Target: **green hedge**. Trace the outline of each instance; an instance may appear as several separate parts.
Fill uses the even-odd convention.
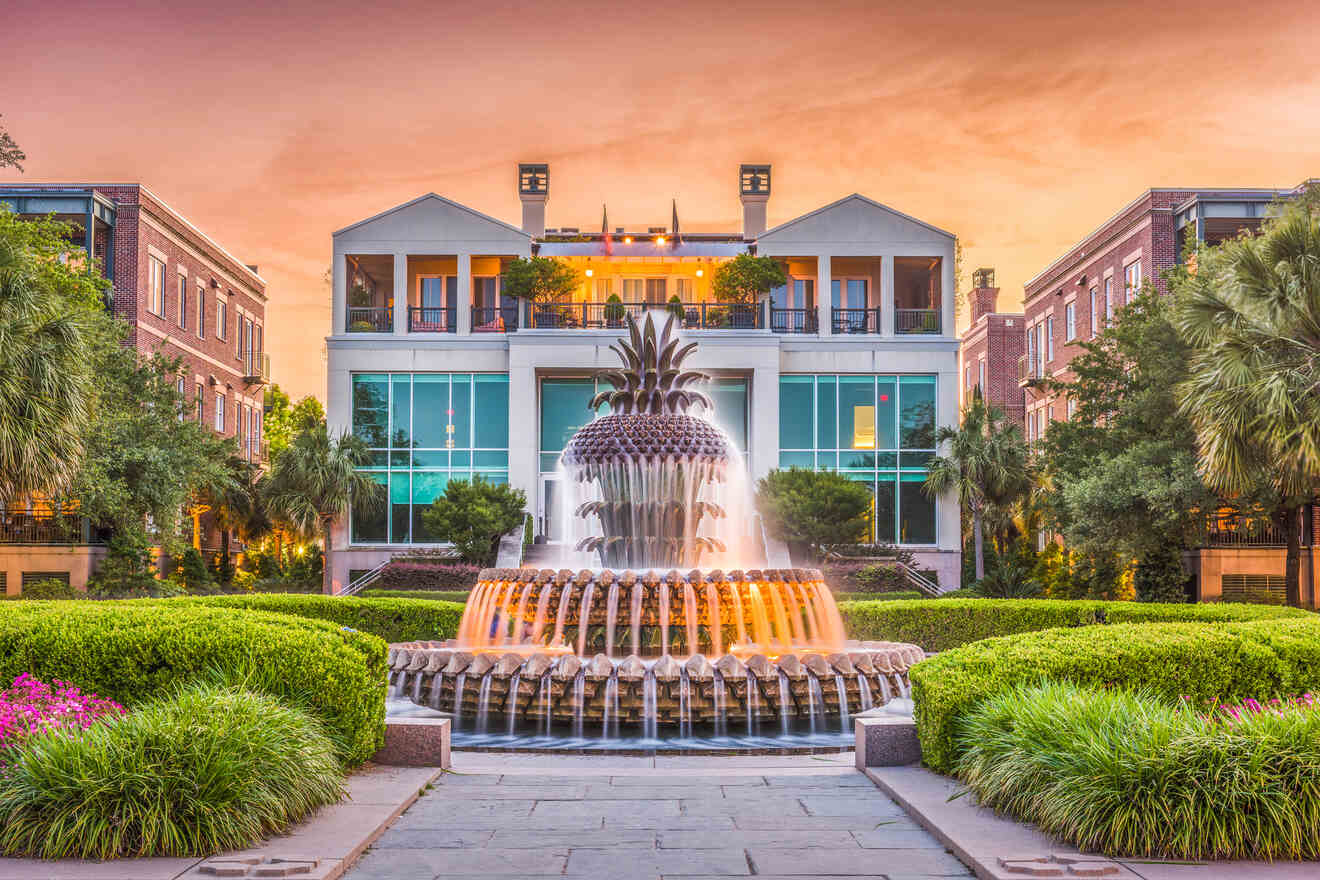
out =
[[[424,600],[453,602],[465,604],[470,594],[471,590],[397,590],[370,588],[361,591],[358,595],[364,598],[420,599]]]
[[[389,642],[424,640],[441,640],[454,637],[464,608],[463,603],[417,599],[339,597],[320,595],[277,594],[254,594],[245,596],[188,597],[160,600],[173,604],[185,604],[275,612],[309,619],[326,621],[375,635]]]
[[[985,699],[1011,686],[1044,680],[1072,682],[1084,686],[1145,689],[1167,699],[1258,698],[1298,694],[1320,688],[1320,618],[1309,614],[1306,619],[1280,619],[1238,623],[1146,623],[1047,630],[984,640],[945,653],[915,665],[911,671],[917,725],[925,763],[942,773],[952,771],[956,757],[953,735],[958,721]]]
[[[130,707],[143,704],[182,685],[217,676],[253,691],[285,699],[318,717],[335,738],[342,761],[353,766],[367,760],[383,744],[387,645],[379,638],[360,632],[348,632],[332,623],[202,604],[223,605],[223,600],[169,600],[105,602],[69,601],[4,603],[0,608],[0,681],[8,683],[24,671],[44,680],[62,679]]]
[[[1102,623],[1199,621],[1204,622],[1226,622],[1288,617],[1313,617],[1312,612],[1277,606],[1238,604],[1173,604],[1077,600],[1001,599],[938,599],[919,601],[838,602],[849,638],[899,641],[917,644],[927,651],[943,651],[987,638],[1059,627],[1074,627]]]

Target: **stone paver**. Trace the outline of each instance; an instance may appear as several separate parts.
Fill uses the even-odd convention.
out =
[[[852,766],[852,755],[613,758],[593,756],[509,755],[455,752],[454,773],[444,776],[344,875],[350,880],[459,880],[464,877],[587,877],[614,880],[656,880],[743,877],[818,878],[894,880],[972,876],[963,865]]]

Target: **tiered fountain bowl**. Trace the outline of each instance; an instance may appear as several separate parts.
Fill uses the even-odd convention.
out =
[[[925,656],[914,644],[847,641],[838,608],[818,569],[700,570],[702,556],[727,556],[730,544],[725,492],[731,470],[742,466],[722,430],[687,409],[696,403],[711,411],[709,398],[688,386],[708,377],[680,367],[695,342],[680,348],[671,317],[659,334],[650,314],[642,327],[629,317],[630,340],[616,348],[625,368],[599,375],[616,389],[596,396],[591,405],[610,404],[611,414],[590,423],[571,439],[560,462],[576,494],[571,509],[581,527],[599,529],[573,542],[572,551],[595,554],[601,569],[486,569],[470,595],[455,640],[394,645],[390,652],[391,685],[415,704],[446,713],[477,732],[534,730],[549,738],[560,730],[577,739],[594,730],[604,737],[726,735],[734,726],[749,734],[828,728],[848,734],[848,718],[908,694],[908,668]]]

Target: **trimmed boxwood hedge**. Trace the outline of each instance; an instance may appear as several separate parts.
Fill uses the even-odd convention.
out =
[[[1309,614],[1303,619],[1286,618],[1239,623],[1144,623],[1047,630],[984,640],[945,653],[917,664],[910,672],[918,731],[925,763],[942,773],[952,772],[956,756],[954,737],[957,721],[986,698],[1010,686],[1044,680],[1072,682],[1083,686],[1144,689],[1171,701],[1187,696],[1197,700],[1259,698],[1298,694],[1320,688],[1320,618]]]
[[[338,597],[319,595],[278,594],[254,594],[245,596],[187,597],[159,600],[172,604],[232,608],[273,612],[329,622],[372,634],[390,642],[425,640],[441,640],[454,637],[464,608],[463,603],[420,599]]]
[[[268,694],[302,707],[321,720],[336,742],[340,759],[352,766],[369,759],[383,742],[386,686],[386,643],[377,637],[316,620],[174,600],[141,600],[118,602],[59,601],[0,604],[0,681],[9,682],[24,671],[44,680],[65,680],[132,708],[191,682],[216,676],[255,692]]]
[[[453,602],[465,604],[470,594],[471,590],[397,590],[370,588],[361,591],[358,595],[363,598],[383,598],[416,599]]]
[[[1104,623],[1201,621],[1222,622],[1313,616],[1309,611],[1286,607],[1235,603],[1213,604],[1171,604],[1080,600],[998,599],[935,599],[931,600],[838,602],[849,638],[912,642],[931,652],[947,650],[987,638],[1059,627],[1073,627]]]

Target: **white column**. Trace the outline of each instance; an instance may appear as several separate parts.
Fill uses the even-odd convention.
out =
[[[779,419],[779,371],[777,366],[756,366],[753,371],[750,406],[749,474],[753,482],[764,477],[772,470],[778,467]]]
[[[832,334],[832,313],[831,255],[817,255],[817,266],[816,294],[818,317],[818,331],[820,335],[825,336]]]
[[[511,357],[509,381],[509,482],[512,487],[523,490],[527,494],[529,511],[535,514],[539,508],[538,487],[538,445],[539,431],[536,371],[530,362],[515,363]]]
[[[457,281],[456,326],[458,335],[471,335],[472,291],[471,253],[458,253],[457,258]]]
[[[407,268],[408,260],[406,252],[395,252],[393,256],[393,312],[392,319],[394,335],[405,335],[408,331],[408,275]]]
[[[332,322],[331,335],[340,335],[345,333],[347,328],[346,317],[347,302],[346,295],[346,275],[345,256],[336,251],[333,256],[332,269]]]
[[[881,308],[880,323],[880,332],[882,336],[894,336],[896,332],[896,321],[894,287],[894,257],[890,255],[882,256],[880,302]]]
[[[958,293],[956,289],[954,258],[952,252],[944,256],[941,265],[942,270],[941,285],[941,335],[951,337],[956,335],[955,305]]]

